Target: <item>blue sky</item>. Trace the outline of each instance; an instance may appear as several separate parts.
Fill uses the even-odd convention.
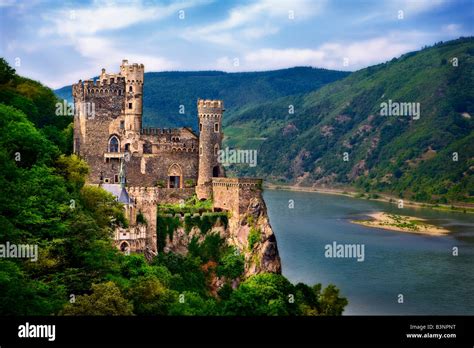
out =
[[[55,88],[97,75],[102,67],[116,73],[122,59],[145,64],[146,71],[191,70],[258,71],[300,66],[310,66],[352,71],[388,60],[394,57],[436,42],[474,35],[474,0],[400,0],[386,1],[336,0],[332,1],[302,0],[266,0],[244,1],[191,0],[173,1],[76,1],[0,0],[0,21],[1,31],[0,54],[22,75],[38,80],[51,87]]]

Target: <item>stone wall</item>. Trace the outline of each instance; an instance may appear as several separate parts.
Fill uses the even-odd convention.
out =
[[[220,209],[231,211],[239,215],[246,211],[251,199],[255,197],[261,197],[262,183],[262,179],[248,178],[212,178],[212,192],[214,207]]]
[[[161,203],[172,203],[176,204],[186,200],[192,197],[194,193],[194,188],[174,189],[151,187],[128,187],[127,190],[137,213],[141,212],[147,221],[147,240],[146,245],[155,252],[157,251],[157,238],[156,234],[157,228],[156,224],[157,212],[157,205]]]
[[[229,244],[234,245],[244,253],[246,262],[245,267],[245,272],[247,276],[264,272],[281,273],[281,262],[278,251],[277,242],[268,218],[267,209],[262,194],[262,179],[246,178],[212,178],[212,187],[213,203],[214,209],[220,209],[230,211],[229,228]],[[252,229],[259,232],[259,239],[253,246],[249,247],[249,235]]]

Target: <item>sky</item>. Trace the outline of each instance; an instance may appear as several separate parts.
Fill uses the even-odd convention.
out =
[[[424,46],[465,36],[472,36],[474,32],[474,0],[278,0],[232,1],[228,0],[130,1],[82,1],[0,0],[0,53],[19,74],[40,81],[53,89],[98,75],[103,67],[109,72],[118,72],[122,59],[145,64],[145,71],[161,71],[222,70],[227,72],[272,70],[297,66],[309,66],[331,69],[353,71],[389,60],[404,53],[420,49]]]

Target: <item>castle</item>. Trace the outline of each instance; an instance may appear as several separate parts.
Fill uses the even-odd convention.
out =
[[[251,178],[226,178],[223,166],[217,161],[223,138],[222,123],[224,108],[223,100],[197,100],[199,136],[190,128],[167,129],[157,128],[142,128],[144,73],[144,64],[129,64],[127,60],[123,60],[118,74],[108,74],[103,68],[98,80],[80,81],[72,86],[75,109],[74,126],[74,152],[86,161],[90,167],[88,184],[100,186],[112,193],[124,206],[131,227],[116,229],[114,239],[119,250],[157,254],[156,222],[157,204],[182,202],[196,194],[199,199],[212,199],[214,211],[230,211],[236,227],[240,216],[258,202],[264,205],[261,195],[262,180]],[[146,219],[147,225],[136,223],[139,213]],[[236,242],[244,245],[246,236],[236,236]]]

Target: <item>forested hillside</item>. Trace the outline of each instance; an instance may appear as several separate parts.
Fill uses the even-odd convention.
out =
[[[145,81],[144,90],[144,126],[165,127],[190,126],[197,130],[197,111],[196,102],[198,98],[215,99],[220,99],[224,100],[227,112],[225,117],[230,117],[239,108],[285,96],[313,91],[329,83],[347,76],[348,72],[336,71],[306,67],[298,67],[289,69],[261,72],[229,73],[217,71],[179,72],[146,72],[144,77]],[[71,100],[71,86],[67,86],[55,91],[60,98]]]
[[[474,38],[462,38],[454,41],[437,44],[419,51],[405,54],[388,62],[357,71],[347,77],[304,95],[286,97],[241,109],[225,120],[226,145],[233,147],[258,150],[258,165],[253,168],[242,165],[231,169],[240,174],[261,176],[272,182],[305,186],[322,185],[355,185],[367,192],[383,192],[424,202],[474,202]],[[419,103],[420,111],[419,118],[413,115],[385,116],[381,114],[381,105],[388,102]]]

